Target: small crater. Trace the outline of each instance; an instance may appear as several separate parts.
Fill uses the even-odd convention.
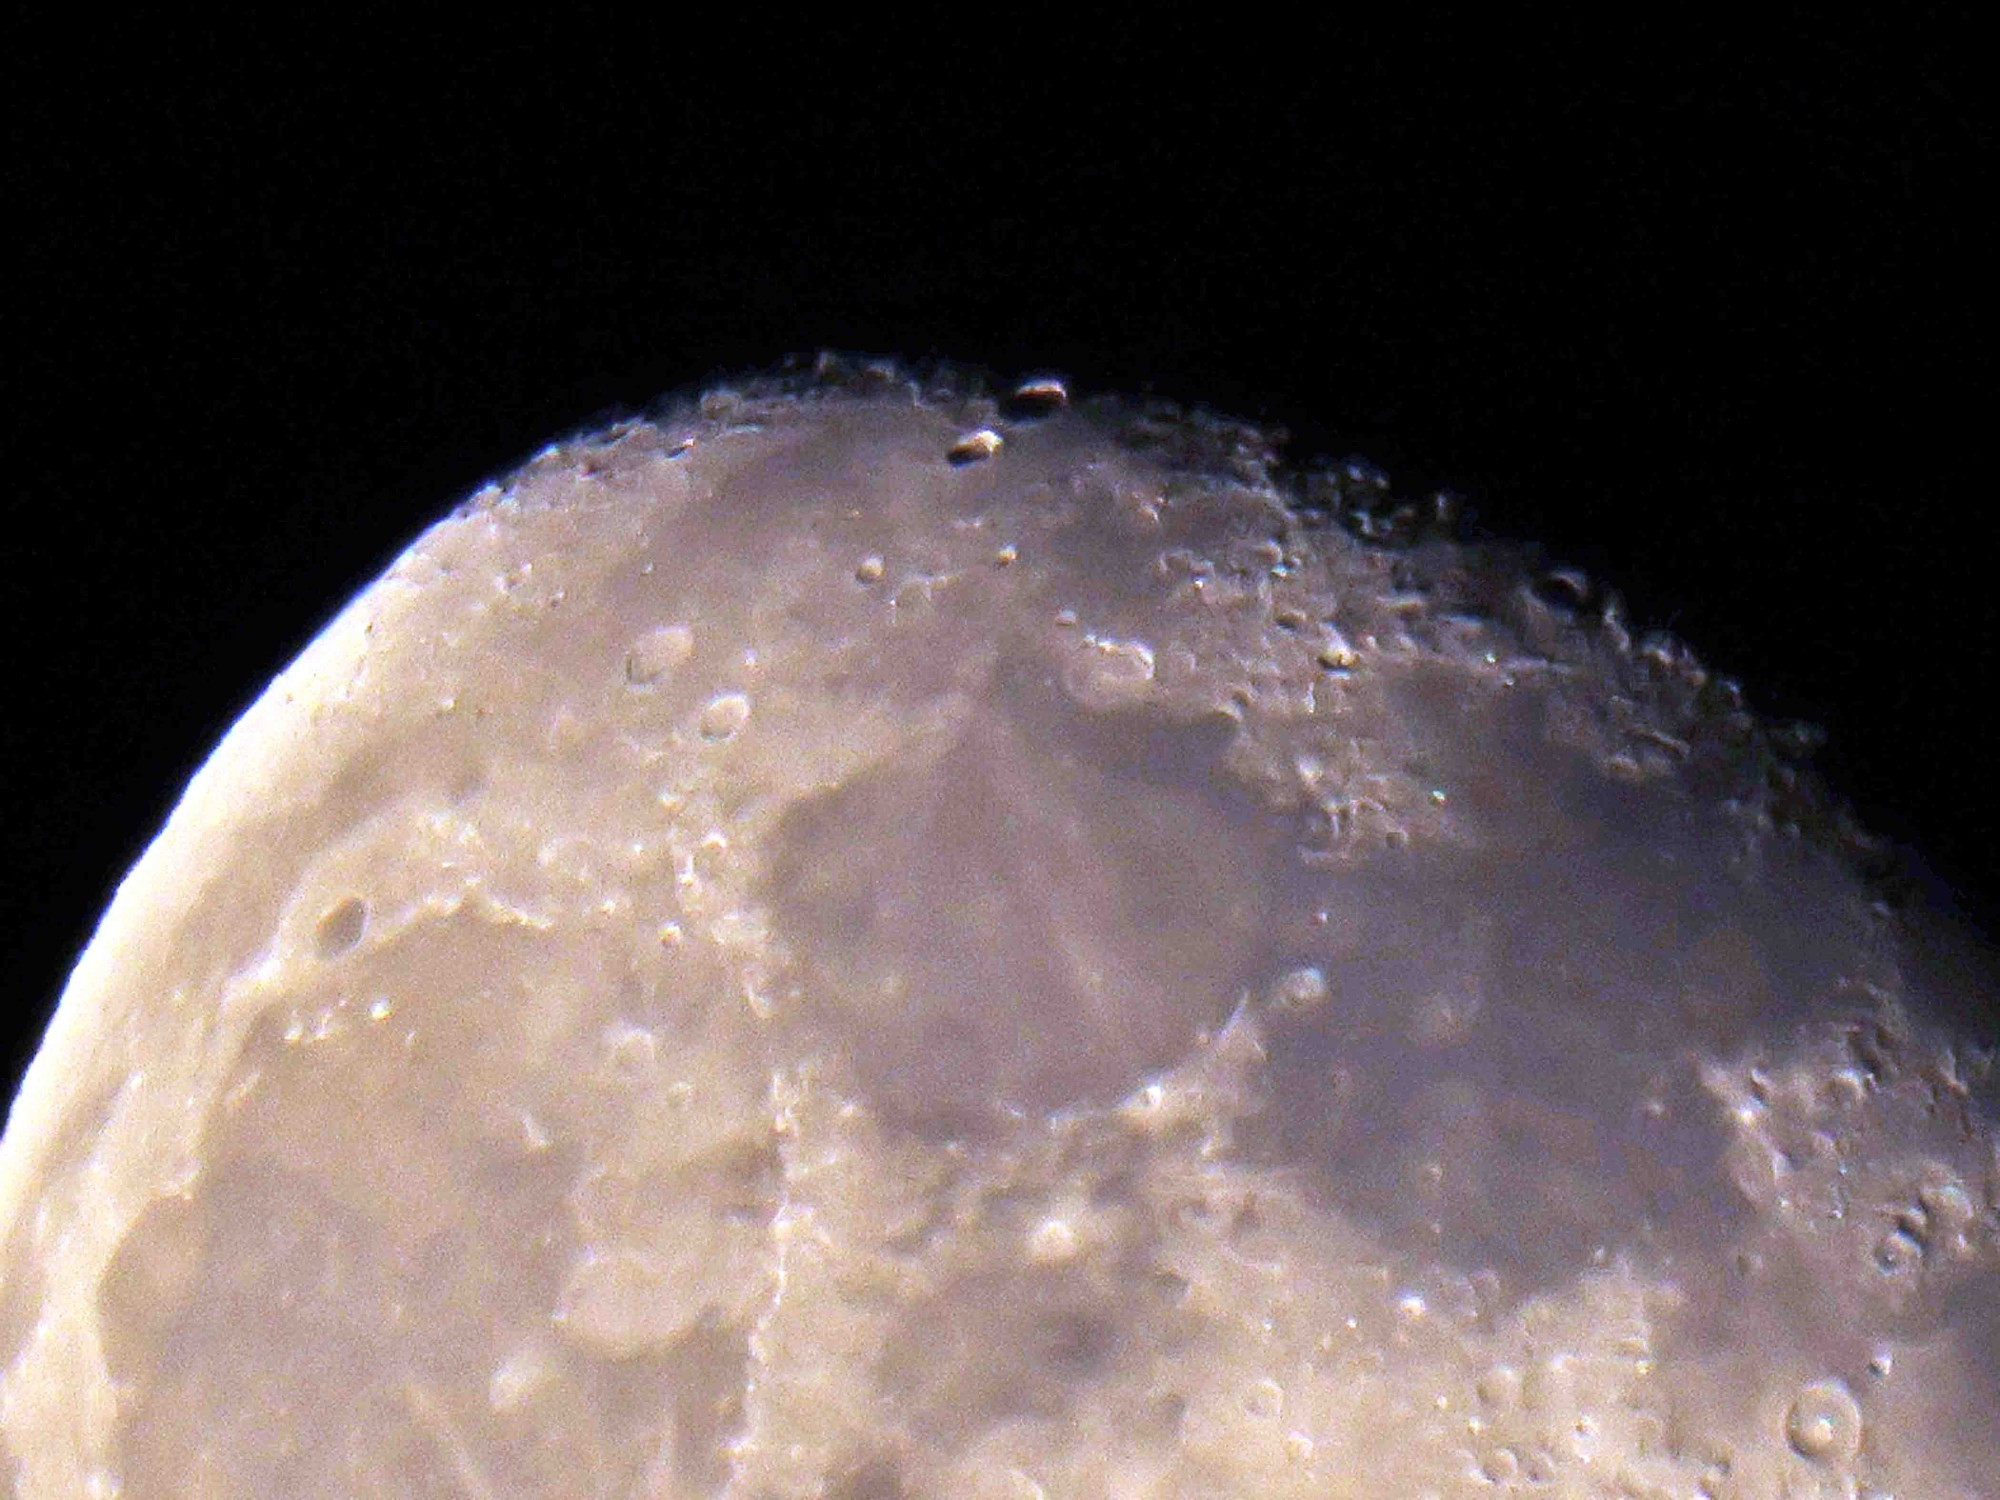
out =
[[[1064,687],[1071,697],[1086,708],[1105,709],[1125,707],[1143,702],[1151,691],[1155,676],[1155,655],[1146,642],[1088,635],[1071,660],[1063,676]]]
[[[1477,1395],[1482,1402],[1499,1411],[1510,1411],[1521,1403],[1523,1393],[1523,1379],[1520,1370],[1514,1366],[1502,1363],[1491,1367],[1479,1377],[1475,1387]]]
[[[988,428],[981,428],[960,436],[947,451],[947,460],[953,467],[963,467],[992,457],[1000,450],[1003,441],[999,434]]]
[[[658,1064],[659,1047],[657,1035],[653,1030],[619,1020],[606,1027],[601,1038],[604,1055],[612,1073],[627,1084],[641,1084],[652,1076]]]
[[[1051,376],[1036,376],[1023,381],[1001,403],[1001,415],[1006,421],[1019,423],[1046,417],[1061,411],[1068,404],[1069,394],[1064,380]]]
[[[1282,1417],[1284,1406],[1284,1389],[1276,1380],[1266,1376],[1253,1382],[1240,1394],[1239,1403],[1244,1414],[1255,1422],[1276,1422]]]
[[[1324,973],[1318,966],[1307,964],[1292,969],[1279,978],[1271,989],[1271,1003],[1281,1010],[1291,1012],[1313,1010],[1328,1000],[1330,990]]]
[[[337,903],[323,914],[315,930],[315,952],[320,959],[331,961],[352,950],[359,942],[365,929],[367,914],[366,902],[357,897],[348,897]]]
[[[1831,1379],[1810,1383],[1798,1393],[1785,1417],[1785,1437],[1794,1451],[1812,1462],[1829,1464],[1851,1460],[1859,1450],[1862,1434],[1862,1416],[1858,1405],[1842,1381]]]
[[[1560,568],[1544,574],[1530,585],[1531,594],[1542,604],[1565,614],[1577,614],[1591,603],[1594,591],[1588,577],[1578,569]]]
[[[748,697],[739,693],[728,693],[714,698],[703,708],[698,723],[699,732],[703,738],[712,741],[723,741],[733,738],[742,728],[750,716],[751,706]]]
[[[1883,1274],[1893,1276],[1909,1274],[1920,1268],[1923,1258],[1923,1247],[1920,1241],[1905,1229],[1899,1227],[1889,1230],[1877,1243],[1874,1253],[1875,1264]]]
[[[629,687],[646,688],[656,685],[689,661],[694,651],[694,638],[691,629],[682,623],[654,628],[635,639],[627,649],[624,662],[624,678]]]
[[[1522,1475],[1522,1467],[1514,1449],[1504,1446],[1493,1449],[1481,1462],[1480,1473],[1488,1483],[1499,1486],[1513,1485]]]

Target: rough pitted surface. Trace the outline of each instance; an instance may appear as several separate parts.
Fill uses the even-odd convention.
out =
[[[2000,1162],[1990,1053],[1956,1007],[1980,976],[1856,872],[1866,844],[1814,801],[1733,693],[1670,641],[1634,641],[1506,553],[1465,546],[1368,510],[1364,474],[1281,482],[1259,434],[1199,415],[1064,401],[1048,382],[1005,404],[968,385],[852,370],[748,385],[549,450],[421,536],[232,730],[120,892],[75,974],[0,1146],[0,1425],[19,1496],[919,1498],[2000,1495]]]

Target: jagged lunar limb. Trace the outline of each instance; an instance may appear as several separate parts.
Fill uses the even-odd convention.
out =
[[[550,449],[434,527],[338,617],[226,737],[116,897],[76,970],[0,1144],[0,1435],[19,1496],[801,1497],[1966,1496],[2000,1494],[2000,1181],[1990,1051],[1957,1006],[1982,978],[1857,873],[1858,838],[1804,794],[1732,691],[1671,642],[1631,640],[1503,552],[1392,530],[1357,473],[1284,481],[1260,435],[1210,418],[1026,391],[1029,414],[960,383],[840,368],[740,387]]]

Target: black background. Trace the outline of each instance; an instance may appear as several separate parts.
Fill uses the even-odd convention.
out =
[[[668,6],[616,25],[576,18],[529,36],[493,24],[448,35],[118,29],[20,46],[4,197],[19,260],[7,286],[0,803],[6,822],[0,968],[18,1068],[101,908],[218,735],[349,595],[476,482],[603,410],[821,347],[1068,374],[1081,389],[1143,389],[1286,425],[1298,455],[1367,456],[1415,498],[1450,487],[1490,532],[1534,539],[1619,586],[1638,626],[1672,628],[1774,716],[1813,719],[1831,733],[1818,762],[1877,830],[1921,849],[1957,903],[1990,924],[2000,881],[1987,697],[1995,656],[1992,320],[1984,313],[1996,151],[1966,16],[1905,5],[1863,24],[1802,15],[1716,29],[1534,23],[1473,35],[1462,19],[1172,24],[1135,10],[1102,34],[1027,12],[867,23],[751,16],[729,31]]]

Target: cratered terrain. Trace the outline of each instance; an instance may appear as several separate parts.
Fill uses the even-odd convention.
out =
[[[731,1500],[1166,1500],[1170,1497],[1966,1497],[2000,1492],[2000,1142],[1976,948],[1883,885],[1880,850],[1816,789],[1736,689],[1673,639],[1634,635],[1585,582],[1395,507],[1365,469],[1286,473],[1265,433],[1197,412],[850,364],[733,385],[555,445],[460,505],[344,609],[226,736],[122,887],[74,972],[0,1144],[0,1430],[13,1492],[28,1497],[727,1497]]]

